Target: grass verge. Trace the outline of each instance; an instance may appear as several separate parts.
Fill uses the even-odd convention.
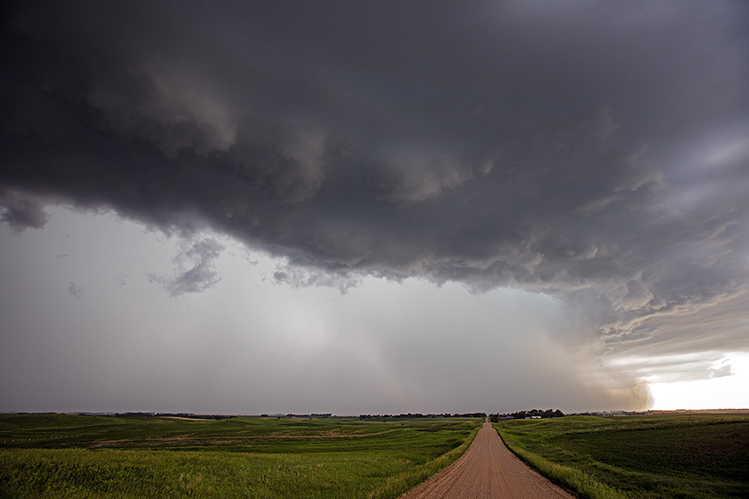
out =
[[[479,431],[480,427],[477,427],[465,441],[458,447],[449,451],[426,463],[417,467],[388,478],[385,482],[377,486],[374,490],[367,494],[367,499],[392,499],[398,497],[407,491],[427,480],[435,474],[447,467],[458,459],[465,453]]]
[[[539,455],[525,450],[515,441],[503,435],[503,440],[509,449],[527,464],[535,469],[554,483],[574,492],[583,499],[628,499],[626,495],[598,481],[593,477],[579,469],[555,463]]]

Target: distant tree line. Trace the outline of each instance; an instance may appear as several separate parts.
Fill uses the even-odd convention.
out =
[[[302,414],[298,414],[290,413],[282,417],[292,419],[328,419],[333,418],[332,413],[320,413]],[[263,417],[268,417],[267,413],[260,416]]]
[[[492,414],[489,419],[493,422],[497,422],[501,420],[512,419],[546,418],[553,418],[566,416],[560,409],[555,410],[549,409],[545,410],[533,409],[529,411],[520,411],[512,413],[502,414]]]
[[[438,414],[405,413],[404,413],[395,415],[391,414],[374,414],[376,415],[364,414],[359,416],[359,420],[366,420],[407,419],[430,418],[462,417],[469,418],[485,418],[487,413],[467,413],[457,414],[459,413],[452,414],[448,413]]]

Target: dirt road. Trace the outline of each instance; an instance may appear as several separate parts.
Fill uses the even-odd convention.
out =
[[[487,499],[491,498],[514,499],[575,499],[572,495],[553,484],[528,467],[506,448],[495,429],[487,421],[479,432],[469,449],[459,460],[424,483],[404,495],[401,499]]]

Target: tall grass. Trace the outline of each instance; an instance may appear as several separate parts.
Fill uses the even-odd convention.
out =
[[[362,497],[377,481],[377,476],[389,473],[393,467],[385,461],[378,462],[365,456],[334,455],[264,454],[213,452],[118,450],[107,449],[96,451],[81,449],[23,449],[11,451],[0,451],[0,466],[4,471],[0,475],[0,496],[21,498],[44,497],[158,498],[167,497],[216,497],[227,498],[240,497],[281,498],[285,497],[334,498]]]

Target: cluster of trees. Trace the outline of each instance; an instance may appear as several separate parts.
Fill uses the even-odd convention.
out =
[[[432,414],[410,413],[402,414],[393,415],[389,414],[377,415],[371,415],[367,414],[358,416],[360,420],[374,420],[397,419],[407,419],[430,418],[458,417],[477,418],[486,418],[486,413],[475,413],[451,414],[447,413],[441,414]]]
[[[516,419],[539,418],[553,418],[566,416],[560,409],[552,410],[554,409],[541,410],[537,409],[533,409],[529,411],[521,411],[505,414],[494,414],[489,417],[492,422],[497,422],[502,419]]]
[[[328,419],[333,418],[332,413],[320,413],[300,414],[290,413],[285,415],[274,415],[275,417],[282,418],[280,417],[291,419]],[[269,416],[266,414],[262,414],[260,417],[264,418]]]
[[[480,413],[476,412],[478,413],[473,413],[453,414],[452,417],[477,418],[486,418],[487,414],[482,412]]]

